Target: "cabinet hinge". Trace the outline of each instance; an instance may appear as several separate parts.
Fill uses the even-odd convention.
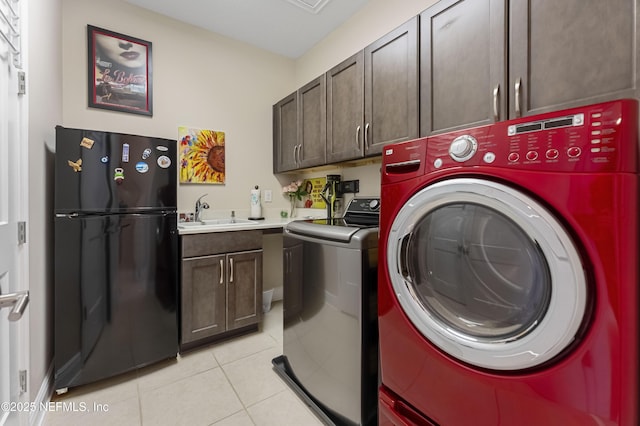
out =
[[[24,221],[20,221],[17,223],[18,227],[18,244],[24,244],[27,242],[26,237],[26,222]]]
[[[27,392],[27,370],[20,370],[19,373],[20,393],[23,394]]]
[[[22,95],[26,94],[26,73],[23,71],[19,71],[18,74],[18,95]]]

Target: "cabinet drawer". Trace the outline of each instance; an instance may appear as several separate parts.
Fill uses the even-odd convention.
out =
[[[249,230],[245,231],[241,231],[219,232],[187,235],[182,236],[182,257],[184,258],[240,251],[254,250],[262,248],[262,231],[258,230]]]

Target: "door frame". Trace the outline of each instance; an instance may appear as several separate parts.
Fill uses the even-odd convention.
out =
[[[20,50],[20,61],[14,61],[14,55],[9,47],[1,51],[8,52],[2,59],[2,63],[9,66],[5,75],[8,76],[6,98],[1,100],[7,114],[0,118],[6,126],[8,165],[7,198],[8,204],[5,211],[8,222],[9,231],[15,238],[8,243],[14,256],[14,273],[11,279],[13,283],[9,292],[29,291],[29,252],[28,239],[23,242],[18,242],[18,221],[27,224],[29,199],[29,168],[28,153],[29,149],[28,118],[28,94],[18,94],[18,71],[28,72],[27,56],[28,36],[27,1],[23,0],[13,5],[19,17],[20,42],[16,43]],[[10,356],[15,356],[15,372],[11,366],[12,383],[21,388],[19,373],[22,369],[26,372],[24,387],[26,391],[21,391],[16,402],[24,405],[30,403],[32,391],[28,389],[30,368],[29,350],[30,346],[30,320],[29,307],[28,305],[21,319],[9,325],[17,334],[15,347],[10,344],[9,350]],[[12,410],[16,416],[11,419],[22,425],[28,425],[31,410]],[[6,321],[10,309],[1,309],[0,320]],[[6,46],[5,40],[0,40],[0,46]],[[26,238],[30,235],[27,229]]]

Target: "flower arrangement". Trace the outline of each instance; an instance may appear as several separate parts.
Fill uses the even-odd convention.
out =
[[[302,197],[308,194],[304,187],[302,185],[302,180],[292,182],[288,185],[283,187],[282,191],[284,195],[288,196],[291,204],[291,208],[290,210],[289,217],[294,217],[295,215],[296,200],[302,200]]]
[[[300,180],[291,182],[288,186],[284,186],[282,189],[283,194],[288,196],[292,201],[295,199],[302,200],[302,197],[308,194],[306,190],[302,186],[302,182],[303,181]]]

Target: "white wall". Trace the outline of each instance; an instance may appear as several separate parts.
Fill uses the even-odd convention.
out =
[[[211,209],[249,209],[249,191],[255,185],[275,191],[273,207],[286,207],[286,201],[279,193],[281,185],[272,172],[272,127],[271,108],[294,84],[294,64],[293,60],[261,50],[145,10],[119,0],[111,0],[107,7],[97,7],[95,2],[83,0],[63,0],[63,126],[138,134],[176,139],[179,126],[226,131],[226,185],[180,185],[178,192],[178,210],[192,210],[198,196],[207,193]],[[153,118],[87,107],[87,23],[96,26],[152,42],[153,80]]]
[[[28,42],[27,49],[28,55],[26,75],[29,111],[28,126],[29,188],[28,201],[29,205],[27,238],[29,250],[29,278],[30,302],[28,307],[30,330],[30,360],[28,389],[30,400],[34,400],[44,380],[52,359],[53,331],[53,256],[51,248],[53,241],[52,219],[53,191],[53,168],[51,152],[55,139],[54,128],[62,119],[62,111],[61,14],[61,0],[28,0]]]

